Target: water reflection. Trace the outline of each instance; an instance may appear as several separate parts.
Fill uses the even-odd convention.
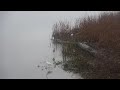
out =
[[[53,44],[58,48],[60,48],[59,51],[60,52],[61,52],[62,61],[57,61],[56,63],[58,62],[59,64],[57,65],[61,65],[61,68],[65,71],[71,73],[71,72],[75,74],[74,75],[76,74],[85,79],[115,79],[117,76],[119,79],[119,75],[117,73],[120,71],[117,71],[117,68],[115,72],[113,72],[110,70],[112,67],[110,69],[110,66],[107,67],[108,62],[104,63],[103,60],[105,61],[106,60],[102,58],[104,57],[95,56],[90,53],[86,51],[85,51],[76,44],[74,44],[58,43],[54,41],[53,40]]]
[[[60,76],[57,77],[64,79],[81,79],[81,77],[76,74],[75,74],[71,72],[68,71],[70,70],[66,70],[69,68],[67,62],[67,56],[63,54],[65,53],[60,51],[63,50],[64,52],[65,48],[66,47],[61,47],[61,45],[57,43],[53,42],[52,43],[51,41],[50,46],[52,50],[51,49],[53,56],[52,54],[53,58],[52,56],[51,60],[49,60],[50,58],[46,60],[42,61],[40,61],[40,62],[36,67],[40,70],[45,73],[46,79],[52,79],[51,76],[53,76],[55,80],[55,75],[56,77],[58,73]],[[56,75],[54,74],[57,73]],[[59,73],[60,71],[60,74]]]

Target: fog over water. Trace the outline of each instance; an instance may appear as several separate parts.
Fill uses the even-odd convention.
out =
[[[40,69],[36,66],[42,62],[47,61],[51,62],[53,57],[55,57],[58,59],[62,58],[61,57],[59,53],[53,54],[53,49],[54,48],[50,47],[50,39],[52,32],[52,27],[57,21],[62,20],[74,21],[75,19],[81,17],[79,18],[85,17],[89,15],[97,15],[102,12],[96,11],[71,11],[0,11],[0,78],[31,78],[46,79],[46,71]],[[49,75],[49,78],[60,78],[71,79],[71,74],[66,72],[59,68],[57,68],[52,71],[54,72]],[[44,63],[41,65],[45,65]]]

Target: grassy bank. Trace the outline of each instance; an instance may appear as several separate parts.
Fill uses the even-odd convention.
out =
[[[85,18],[81,20],[77,19],[75,25],[73,26],[70,25],[69,22],[61,22],[61,21],[57,23],[53,26],[53,35],[54,39],[59,39],[64,41],[85,42],[92,47],[96,49],[103,54],[103,57],[97,57],[93,59],[92,57],[92,60],[93,61],[89,60],[91,59],[89,56],[89,58],[87,57],[86,59],[86,52],[83,56],[82,59],[76,58],[76,55],[73,59],[73,56],[69,61],[75,64],[75,65],[78,70],[76,71],[81,71],[82,61],[83,63],[87,68],[88,66],[87,73],[92,77],[87,77],[90,78],[120,78],[120,71],[119,73],[120,67],[120,12],[114,13],[110,12],[112,13],[103,13],[96,18],[95,17],[91,17]],[[87,62],[90,62],[94,64],[91,65],[93,65],[92,67],[88,67],[89,66]],[[77,54],[80,58],[80,49],[79,51],[77,47],[76,51],[78,51]],[[70,53],[66,53],[69,57],[69,59],[71,55]],[[76,65],[75,61],[81,62]],[[83,70],[85,71],[85,69],[82,69]],[[91,73],[92,70],[92,75]],[[82,67],[84,68],[86,67]],[[90,68],[90,72],[89,70]],[[70,51],[70,48],[69,49]]]

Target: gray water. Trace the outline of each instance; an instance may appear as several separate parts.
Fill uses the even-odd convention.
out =
[[[25,11],[4,11],[6,12],[1,11],[0,14],[0,78],[3,79],[51,79],[69,79],[82,78],[76,74],[74,75],[73,73],[65,72],[60,66],[54,67],[53,68],[53,64],[49,66],[47,62],[53,63],[53,58],[54,58],[59,61],[59,60],[63,60],[62,59],[61,55],[58,49],[56,52],[53,52],[54,47],[51,43],[50,39],[52,32],[52,25],[58,21],[59,20],[67,20],[71,21],[79,17],[84,17],[88,15],[97,15],[101,12],[82,12],[76,12],[71,11],[67,12],[67,11],[62,12],[50,11],[29,11],[31,12]]]

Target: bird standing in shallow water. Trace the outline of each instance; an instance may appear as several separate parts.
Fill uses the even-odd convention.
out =
[[[46,63],[49,65],[51,65],[53,64],[47,61]]]

